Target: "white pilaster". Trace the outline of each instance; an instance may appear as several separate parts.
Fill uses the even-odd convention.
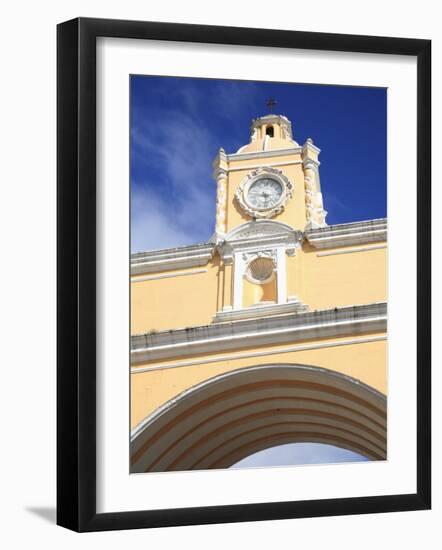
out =
[[[236,310],[241,309],[243,304],[243,279],[245,267],[245,263],[241,252],[234,253],[234,263],[233,268],[234,272],[233,277],[234,277],[233,300],[233,309]]]
[[[224,149],[220,148],[218,154],[213,163],[213,169],[214,167],[213,176],[217,183],[216,215],[215,236],[215,241],[222,240],[226,230],[227,193],[228,165],[227,156]]]
[[[287,286],[286,281],[287,277],[286,268],[286,252],[284,247],[278,247],[277,250],[277,300],[278,304],[283,304],[287,302]]]

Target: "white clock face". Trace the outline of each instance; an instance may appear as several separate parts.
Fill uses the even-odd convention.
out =
[[[283,192],[282,184],[275,179],[271,178],[261,178],[254,182],[250,187],[247,194],[247,201],[253,208],[260,209],[269,209],[275,207],[281,199]]]

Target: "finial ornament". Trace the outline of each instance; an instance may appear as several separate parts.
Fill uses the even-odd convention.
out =
[[[273,111],[274,106],[275,107],[277,103],[275,99],[273,98],[269,98],[266,102],[266,104],[268,108],[270,113],[274,112]]]

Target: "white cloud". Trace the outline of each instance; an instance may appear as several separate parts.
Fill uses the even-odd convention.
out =
[[[145,174],[141,179],[138,171],[138,181],[131,180],[132,219],[131,223],[132,239],[132,252],[206,242],[214,230],[216,185],[212,177],[212,162],[221,144],[217,135],[215,124],[232,124],[236,119],[238,114],[250,100],[250,95],[258,88],[250,82],[246,90],[232,81],[227,90],[225,85],[215,86],[216,92],[209,95],[193,82],[184,79],[180,88],[175,88],[174,93],[179,105],[185,104],[185,109],[162,109],[155,113],[150,110],[148,118],[142,109],[134,107],[131,132],[132,142],[132,153]],[[199,116],[199,107],[203,102],[209,103],[218,120],[210,124]]]
[[[200,242],[205,242],[206,238],[201,239],[198,230],[194,231],[190,230],[186,231],[168,210],[166,206],[156,197],[154,192],[149,192],[148,188],[140,187],[134,189],[131,194],[131,247],[132,253],[155,249],[169,248],[179,246],[183,246]]]
[[[146,165],[147,180],[132,182],[132,216],[133,252],[149,244],[148,248],[160,248],[164,246],[175,246],[207,241],[212,234],[214,222],[216,185],[211,174],[211,164],[217,150],[209,131],[186,114],[163,112],[160,121],[139,121],[131,131],[136,153]],[[160,175],[160,181],[152,180],[154,172]],[[152,236],[146,240],[147,232]]]

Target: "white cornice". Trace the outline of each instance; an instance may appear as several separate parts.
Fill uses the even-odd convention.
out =
[[[301,232],[293,230],[292,226],[273,220],[260,219],[262,220],[254,220],[245,223],[232,229],[229,233],[225,235],[225,240],[229,242],[248,238],[259,239],[266,236],[271,237],[275,235],[301,235]]]
[[[261,151],[242,153],[235,153],[227,155],[227,159],[230,163],[230,161],[235,161],[248,160],[260,158],[269,158],[277,156],[288,155],[298,155],[302,154],[302,147],[292,147],[285,149],[274,149],[265,151]]]
[[[198,245],[153,251],[144,253],[136,254],[131,257],[131,275],[136,275],[146,273],[180,269],[206,265],[212,257],[216,246],[212,242]]]
[[[205,365],[209,363],[261,357],[304,351],[352,345],[366,344],[383,341],[387,340],[387,335],[377,336],[357,337],[344,339],[320,341],[307,344],[299,344],[291,346],[286,346],[275,349],[273,346],[269,349],[256,351],[236,352],[223,355],[212,355],[208,357],[180,361],[176,361],[172,363],[162,363],[151,365],[131,368],[131,373],[136,374],[156,370],[163,370],[198,365]]]
[[[332,225],[321,228],[306,230],[304,234],[284,224],[268,220],[261,220],[250,222],[236,228],[222,238],[218,246],[223,257],[229,258],[233,250],[249,248],[251,243],[256,243],[264,245],[281,245],[285,244],[287,248],[297,246],[302,240],[304,236],[310,245],[318,249],[328,249],[387,241],[387,219],[377,219],[366,221]],[[214,253],[217,246],[213,241],[203,244],[160,250],[136,254],[131,256],[131,275],[137,275],[154,272],[161,272],[203,266],[207,265]]]
[[[386,331],[387,315],[387,304],[383,302],[373,304],[349,306],[317,311],[253,319],[248,319],[183,329],[178,329],[132,336],[131,341],[131,364],[134,365],[155,360],[237,349],[243,347],[252,347],[285,342],[293,342],[330,337],[356,335],[371,332]]]
[[[286,224],[266,219],[247,222],[237,227],[224,236],[223,243],[219,243],[219,249],[222,257],[229,256],[229,252],[273,246],[284,246],[289,250],[300,246],[303,238],[303,233],[292,228]]]
[[[321,153],[321,149],[314,145],[312,138],[308,138],[302,147],[302,149],[305,156],[308,152],[309,149],[318,155]]]
[[[332,248],[375,242],[387,241],[387,219],[380,219],[344,224],[332,225],[321,228],[313,229],[309,229],[305,231],[306,238],[312,246],[319,249]]]
[[[229,167],[229,172],[246,171],[252,170],[256,169],[261,168],[266,165],[260,164],[253,164],[251,165],[243,165],[235,167]],[[297,165],[298,164],[302,164],[302,160],[292,160],[290,161],[276,162],[271,164],[272,167],[289,166]]]
[[[267,317],[275,315],[284,315],[306,311],[307,307],[299,301],[294,301],[284,304],[275,304],[257,305],[237,310],[220,311],[214,316],[213,321],[217,323],[237,321],[245,319]]]
[[[194,269],[181,271],[167,272],[153,275],[141,276],[131,276],[131,282],[134,283],[155,280],[167,278],[171,278],[185,276],[189,276],[197,274],[206,273],[208,272],[208,269]]]
[[[221,257],[226,263],[232,263],[235,252],[240,252],[260,250],[264,248],[272,248],[283,247],[289,255],[294,255],[297,248],[301,246],[303,236],[302,232],[284,228],[283,224],[277,224],[269,220],[261,220],[254,222],[249,222],[242,227],[239,231],[229,233],[218,245],[218,250]]]

